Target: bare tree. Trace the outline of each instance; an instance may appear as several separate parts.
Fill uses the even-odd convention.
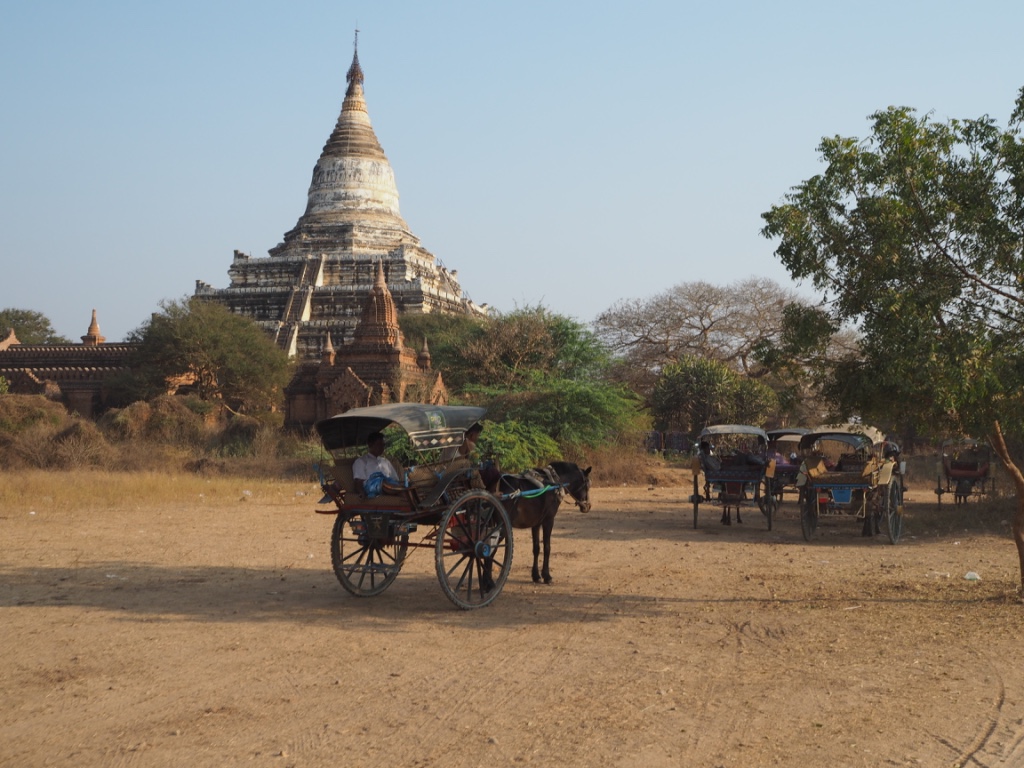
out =
[[[687,355],[719,361],[745,376],[756,377],[761,374],[754,353],[760,345],[774,342],[781,334],[783,310],[786,304],[799,301],[795,291],[785,288],[766,278],[749,278],[724,287],[702,282],[682,283],[648,299],[628,299],[619,302],[598,316],[594,323],[595,332],[622,361],[618,376],[640,392],[649,392],[661,369]]]

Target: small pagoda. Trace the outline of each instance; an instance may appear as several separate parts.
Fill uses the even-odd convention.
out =
[[[330,332],[324,337],[318,361],[302,363],[285,391],[286,406],[285,425],[289,429],[308,430],[316,421],[356,407],[401,402],[448,403],[448,392],[440,373],[433,370],[426,340],[419,352],[406,346],[399,326],[396,304],[387,284],[382,263],[378,263],[374,283],[364,303],[351,343],[335,347]]]

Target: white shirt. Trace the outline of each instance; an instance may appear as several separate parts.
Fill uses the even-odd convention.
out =
[[[374,472],[380,472],[386,476],[395,480],[399,480],[398,474],[396,470],[389,460],[382,455],[377,457],[368,452],[356,459],[353,465],[353,478],[364,481],[368,479]]]

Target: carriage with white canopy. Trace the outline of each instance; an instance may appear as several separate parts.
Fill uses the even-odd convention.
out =
[[[799,445],[802,461],[798,478],[801,529],[805,540],[810,541],[821,517],[856,519],[862,522],[865,537],[880,532],[882,524],[891,543],[897,543],[902,533],[903,517],[903,481],[906,466],[901,457],[899,447],[876,428],[858,424],[817,427],[801,437]]]
[[[699,507],[703,502],[722,507],[722,524],[731,525],[734,510],[737,523],[742,523],[741,509],[749,507],[756,508],[763,514],[768,530],[772,530],[773,518],[779,504],[773,489],[775,462],[768,454],[768,437],[765,431],[755,426],[730,424],[709,426],[703,429],[698,438],[698,450],[691,467],[693,475],[693,526],[697,528]],[[703,490],[699,485],[703,477]]]

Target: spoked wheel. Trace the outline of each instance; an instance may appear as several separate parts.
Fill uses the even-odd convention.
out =
[[[332,566],[337,577],[345,590],[358,597],[366,597],[378,595],[390,586],[400,572],[408,547],[408,533],[392,536],[381,530],[369,518],[371,513],[342,512],[337,517],[332,534],[331,547]],[[383,528],[388,529],[387,513],[383,513],[384,524]]]
[[[899,477],[893,477],[886,490],[883,500],[882,518],[886,528],[886,532],[892,544],[897,544],[902,533],[903,519],[903,497],[901,481]]]
[[[493,495],[481,490],[471,490],[459,498],[442,516],[436,540],[435,559],[437,575],[444,593],[457,607],[466,610],[487,606],[499,595],[511,570],[513,547],[510,519],[503,506]]]
[[[800,489],[799,504],[800,517],[802,534],[806,541],[811,541],[816,529],[818,521],[818,516],[816,500],[812,489],[805,487]]]

